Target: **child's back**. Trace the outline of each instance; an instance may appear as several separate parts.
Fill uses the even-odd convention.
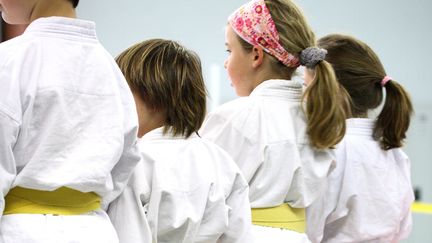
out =
[[[320,46],[328,50],[327,60],[334,66],[339,81],[349,94],[351,105],[347,114],[351,114],[347,120],[347,131],[343,140],[336,148],[336,168],[330,175],[327,192],[320,199],[308,209],[308,234],[313,242],[397,242],[408,236],[412,226],[410,208],[411,204],[414,199],[410,177],[410,162],[407,156],[400,148],[407,129],[412,108],[408,96],[401,86],[387,76],[377,56],[367,45],[351,37],[340,35],[329,35],[319,40]],[[380,114],[375,118],[374,113]],[[385,89],[386,96],[382,95]]]
[[[26,233],[16,233],[21,230],[38,234],[41,238],[34,238],[35,242],[42,241],[45,233],[37,227],[44,227],[44,217],[55,214],[84,214],[93,211],[103,219],[105,226],[98,229],[106,232],[106,240],[116,242],[117,238],[105,214],[101,210],[120,193],[133,169],[140,158],[136,146],[137,119],[132,96],[120,71],[112,58],[101,45],[96,36],[94,23],[65,17],[48,17],[34,19],[22,35],[0,45],[0,138],[0,187],[0,208],[6,205],[0,231],[5,242],[33,242],[26,238]],[[90,197],[94,206],[80,211],[70,210],[74,205],[65,212],[62,207],[68,204],[70,193]],[[78,236],[82,240],[106,241],[98,230],[81,234],[78,229],[77,234],[63,237],[66,241]],[[23,194],[33,196],[19,199],[34,201],[36,196],[44,203],[20,209],[15,199]],[[44,192],[54,195],[55,203],[59,207],[53,211],[46,205]],[[75,226],[82,227],[75,221],[68,226],[57,224],[50,232],[55,235],[57,229],[61,231],[67,228],[73,233]],[[91,229],[97,229],[97,224],[90,219],[81,221]],[[72,217],[58,216],[55,220],[62,218],[69,222]],[[11,229],[7,226],[15,224]],[[71,4],[67,1],[63,4]],[[60,240],[54,236],[54,240]]]
[[[109,171],[117,164],[125,145],[128,150],[134,139],[136,129],[133,117],[136,117],[133,104],[132,96],[114,61],[96,39],[93,24],[85,21],[56,17],[37,19],[27,29],[24,34],[0,46],[2,71],[0,75],[2,101],[0,107],[6,123],[10,127],[6,132],[15,131],[8,140],[9,150],[1,154],[12,156],[4,160],[16,165],[16,178],[12,185],[44,190],[52,190],[61,186],[65,186],[84,191],[94,191],[112,199],[113,180]],[[133,163],[126,162],[120,165],[133,167]]]
[[[324,190],[325,183],[316,183],[324,181],[327,176],[333,157],[331,152],[327,150],[317,151],[311,146],[306,133],[306,119],[301,107],[302,85],[296,81],[276,80],[267,80],[256,87],[248,97],[242,97],[227,103],[219,107],[207,116],[206,121],[201,131],[205,137],[215,142],[231,155],[241,169],[250,187],[250,200],[252,208],[273,207],[288,202],[293,206],[302,207],[310,205],[317,196],[319,192]]]
[[[153,241],[164,242],[251,242],[250,235],[250,206],[248,198],[248,186],[235,163],[227,153],[212,143],[201,138],[196,134],[205,116],[206,93],[198,56],[175,42],[166,40],[155,39],[136,44],[120,54],[117,60],[128,81],[136,100],[140,121],[139,136],[142,136],[139,142],[140,150],[144,158],[143,162],[138,164],[127,189],[110,207],[109,214],[117,229],[122,242],[137,242],[141,240],[136,235],[145,238],[146,223],[141,219],[147,219],[152,233]],[[137,223],[124,224],[134,217]]]
[[[249,184],[253,229],[256,242],[309,242],[305,233],[305,208],[315,201],[325,189],[327,177],[332,168],[333,158],[330,148],[341,140],[345,131],[344,114],[337,95],[338,85],[331,66],[324,61],[325,51],[316,47],[315,36],[300,9],[291,0],[252,0],[239,8],[230,15],[225,33],[225,44],[227,48],[228,56],[224,64],[233,87],[240,98],[225,104],[208,114],[200,133],[227,151],[238,165]],[[299,65],[304,65],[313,78],[305,89],[301,83],[292,79]]]
[[[151,171],[152,175],[150,198],[141,198],[147,210],[147,218],[154,237],[159,242],[172,242],[181,239],[185,242],[216,242],[222,235],[221,242],[248,242],[248,236],[247,227],[250,223],[250,218],[243,215],[249,215],[248,187],[232,159],[221,149],[212,143],[194,135],[188,138],[176,137],[168,134],[162,135],[162,129],[156,129],[146,134],[140,142],[140,149],[144,157],[144,171]]]
[[[362,118],[347,119],[347,131],[345,137],[336,149],[337,166],[330,176],[328,184],[328,189],[323,198],[309,208],[307,212],[314,212],[308,216],[309,236],[314,242],[396,242],[402,238],[406,238],[411,228],[410,206],[413,200],[413,194],[410,179],[410,162],[405,153],[399,148],[392,149],[386,151],[381,149],[379,142],[373,139],[374,120]]]

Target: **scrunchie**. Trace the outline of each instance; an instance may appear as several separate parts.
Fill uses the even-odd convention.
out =
[[[393,79],[389,76],[385,76],[382,80],[381,82],[381,86],[384,87],[388,82],[392,80]]]
[[[327,53],[327,50],[316,47],[309,47],[300,52],[300,63],[302,66],[306,66],[308,68],[314,68],[318,62],[324,60]]]

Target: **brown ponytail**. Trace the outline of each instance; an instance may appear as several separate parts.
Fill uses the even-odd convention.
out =
[[[386,150],[394,148],[402,147],[402,142],[406,137],[406,131],[408,130],[410,122],[410,118],[413,112],[413,108],[408,94],[401,85],[392,80],[385,85],[386,91],[386,98],[384,106],[377,120],[374,131],[374,137],[381,140],[382,147]]]
[[[386,75],[385,71],[378,57],[368,45],[352,37],[338,34],[333,34],[323,37],[318,41],[318,45],[328,51],[326,59],[333,67],[336,73],[337,79],[350,95],[351,105],[352,117],[366,117],[369,110],[379,107],[383,99],[383,95],[381,82]],[[410,123],[410,118],[413,112],[412,105],[409,96],[402,86],[393,80],[390,80],[385,86],[387,95],[385,101],[384,106],[376,122],[373,135],[375,139],[379,140],[383,149],[387,150],[393,148],[401,147]]]
[[[345,93],[340,89],[331,65],[323,60],[314,67],[316,73],[313,81],[307,89],[303,98],[306,102],[305,112],[308,120],[307,133],[311,144],[318,149],[334,147],[343,137],[345,132],[345,116],[344,112],[346,96],[342,97],[341,93]],[[300,55],[301,51],[307,48],[316,46],[316,42],[315,35],[305,19],[301,10],[290,0],[265,0],[265,4],[269,10],[279,34],[279,41],[286,51],[290,53]],[[289,78],[296,68],[292,68],[285,66],[275,59],[278,65],[274,65],[275,71]]]
[[[347,96],[341,95],[339,93],[344,91],[339,88],[334,72],[330,64],[325,61],[320,61],[315,68],[315,78],[308,86],[303,97],[306,101],[306,107],[305,112],[308,119],[307,132],[311,142],[316,148],[327,148],[335,145],[342,140],[346,129],[345,124],[344,101]]]

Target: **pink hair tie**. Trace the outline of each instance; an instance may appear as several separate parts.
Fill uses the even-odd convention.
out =
[[[381,86],[383,87],[391,80],[393,79],[389,76],[385,76],[382,80],[381,82]]]
[[[279,35],[274,22],[270,14],[269,10],[265,4],[264,0],[255,0],[245,4],[235,11],[228,19],[229,24],[238,35],[247,42],[252,45],[257,45],[263,48],[266,52],[275,57],[286,66],[295,68],[299,66],[300,64],[299,58],[286,51],[279,43]]]

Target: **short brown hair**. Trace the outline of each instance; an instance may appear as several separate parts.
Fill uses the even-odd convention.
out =
[[[373,50],[365,43],[353,37],[339,34],[332,34],[321,38],[318,42],[319,46],[329,51],[325,59],[334,67],[338,80],[350,95],[351,103],[351,111],[353,117],[366,117],[368,110],[376,108],[380,105],[383,99],[383,95],[381,82],[386,75],[383,65]],[[408,94],[403,87],[394,80],[392,80],[385,85],[386,93],[386,99],[382,110],[375,124],[374,133],[374,137],[379,140],[383,148],[387,150],[393,148],[400,147],[408,129],[413,108]]]
[[[201,126],[206,113],[206,91],[202,71],[200,59],[197,54],[192,51],[187,49],[175,41],[159,39],[152,39],[134,45],[127,49],[118,56],[116,60],[126,79],[132,91],[138,91],[145,103],[149,108],[166,111],[167,119],[164,128],[164,132],[171,128],[174,135],[182,135],[189,137],[193,132],[197,132]]]

